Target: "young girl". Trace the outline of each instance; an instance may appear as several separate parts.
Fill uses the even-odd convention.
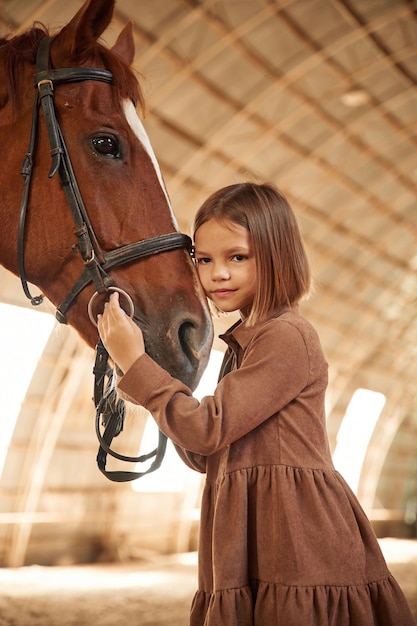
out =
[[[229,186],[214,193],[198,211],[195,223],[195,254],[199,277],[208,298],[222,311],[239,311],[241,319],[222,337],[228,346],[215,394],[197,401],[188,387],[172,377],[145,353],[141,331],[120,308],[116,292],[97,325],[105,346],[124,373],[118,387],[125,397],[149,409],[159,427],[176,445],[182,459],[193,468],[207,475],[201,510],[199,561],[199,587],[191,607],[191,626],[410,626],[415,623],[401,590],[388,570],[371,525],[352,492],[333,466],[326,433],[324,405],[328,368],[315,330],[299,313],[298,302],[310,292],[309,266],[295,217],[286,199],[273,186],[247,183]]]

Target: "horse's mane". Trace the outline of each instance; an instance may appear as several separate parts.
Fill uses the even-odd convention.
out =
[[[128,99],[144,110],[144,98],[137,77],[128,64],[117,54],[97,41],[94,46],[82,54],[74,53],[74,58],[70,61],[73,67],[88,66],[103,67],[112,72],[116,88],[121,99]],[[21,34],[0,39],[0,53],[4,47],[7,78],[10,97],[14,101],[17,95],[17,82],[23,64],[28,63],[35,64],[37,48],[41,39],[51,34],[45,25],[37,22],[33,27]]]

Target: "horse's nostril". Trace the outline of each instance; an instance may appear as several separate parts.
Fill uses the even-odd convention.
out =
[[[196,345],[196,342],[198,342],[197,332],[195,326],[192,322],[188,321],[181,324],[178,330],[178,334],[179,340],[182,350],[187,357],[193,367],[197,366],[200,356],[200,352],[201,346]]]
[[[192,389],[196,389],[207,363],[211,347],[213,335],[212,327],[210,323],[204,325],[187,316],[187,319],[181,321],[178,327],[177,335],[181,350],[185,358],[182,364],[183,373],[185,374],[183,381]]]

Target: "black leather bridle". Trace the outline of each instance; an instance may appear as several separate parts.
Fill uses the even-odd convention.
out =
[[[50,69],[49,62],[52,37],[44,37],[39,44],[36,62],[35,87],[36,91],[28,153],[24,157],[21,173],[24,179],[18,230],[18,263],[20,277],[24,293],[35,307],[43,302],[43,295],[31,296],[26,275],[24,257],[25,226],[34,157],[36,147],[39,110],[41,104],[50,142],[51,165],[49,179],[58,172],[74,222],[78,250],[82,258],[85,268],[71,290],[56,311],[56,318],[61,323],[67,323],[66,314],[84,288],[93,283],[98,294],[105,294],[116,288],[113,279],[107,272],[112,268],[153,255],[182,248],[192,250],[191,238],[180,232],[170,233],[129,244],[108,252],[102,252],[82,199],[61,129],[56,114],[54,103],[54,88],[60,84],[92,80],[113,84],[114,80],[111,71],[97,68],[72,68]],[[158,447],[150,453],[139,457],[125,457],[110,449],[111,440],[122,431],[125,411],[123,400],[117,399],[112,372],[108,365],[108,355],[100,340],[97,346],[95,366],[94,400],[96,408],[96,429],[100,444],[97,460],[100,469],[111,481],[122,482],[135,479],[158,468],[165,453],[166,437],[160,432]],[[151,467],[143,472],[109,472],[105,469],[107,453],[121,460],[139,463],[155,457]],[[104,435],[100,435],[100,418],[105,428]],[[108,384],[104,390],[106,376]]]

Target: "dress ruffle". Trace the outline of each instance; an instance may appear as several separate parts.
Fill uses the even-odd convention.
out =
[[[415,622],[402,592],[388,570],[373,529],[359,503],[342,477],[332,468],[320,469],[300,468],[281,465],[261,466],[239,469],[224,474],[221,483],[207,483],[203,498],[203,514],[201,519],[200,584],[192,605],[190,626],[414,626]]]
[[[230,589],[209,593],[201,591],[197,592],[192,603],[190,626],[412,626],[414,622],[404,597],[394,578],[390,575],[385,579],[358,586],[314,586],[304,587],[280,585],[261,581],[254,581],[252,586],[248,585],[237,589]]]

